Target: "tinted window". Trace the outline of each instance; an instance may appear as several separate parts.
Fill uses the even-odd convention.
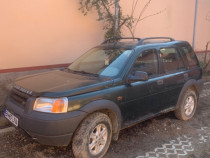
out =
[[[182,59],[176,48],[164,48],[160,49],[160,57],[162,60],[163,65],[166,73],[179,70],[183,68],[184,68],[184,64]]]
[[[194,52],[192,48],[190,47],[192,46],[182,46],[181,48],[183,52],[185,57],[187,58],[189,66],[197,66],[198,64],[195,53]]]
[[[149,76],[158,74],[158,62],[156,52],[155,50],[147,50],[140,53],[140,54],[134,64],[133,69],[134,73],[136,71],[140,71],[147,72]]]

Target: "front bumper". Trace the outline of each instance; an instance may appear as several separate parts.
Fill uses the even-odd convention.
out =
[[[59,114],[52,114],[33,111],[32,108],[27,108],[29,107],[33,107],[33,106],[29,104],[34,102],[29,100],[26,105],[26,107],[22,107],[22,106],[15,103],[11,100],[7,99],[5,103],[6,109],[18,118],[19,122],[18,127],[26,133],[32,138],[36,140],[40,143],[45,145],[58,146],[66,146],[70,143],[72,136],[74,132],[77,128],[80,122],[84,119],[87,114],[87,113],[80,111],[76,111],[67,113]]]

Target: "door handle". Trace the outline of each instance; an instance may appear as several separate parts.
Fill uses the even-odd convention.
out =
[[[163,83],[163,80],[158,80],[157,83],[157,85],[163,85],[164,81]]]

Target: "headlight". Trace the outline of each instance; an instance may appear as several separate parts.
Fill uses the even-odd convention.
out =
[[[37,98],[34,104],[33,110],[42,112],[51,113],[65,113],[67,112],[68,104],[68,100],[65,96],[65,98]]]

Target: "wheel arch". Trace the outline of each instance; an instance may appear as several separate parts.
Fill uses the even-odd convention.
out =
[[[120,109],[117,104],[109,100],[104,100],[104,99],[102,100],[97,100],[89,103],[81,108],[80,110],[88,113],[88,116],[94,113],[95,112],[100,112],[106,114],[111,120],[113,132],[113,140],[117,140],[119,135],[119,132],[121,128],[122,121],[121,117],[121,113]]]
[[[179,96],[176,107],[177,108],[181,101],[183,94],[189,89],[193,90],[193,92],[194,90],[196,94],[199,99],[199,94],[200,90],[199,86],[196,80],[192,79],[188,81],[184,84],[184,85],[179,95]]]

